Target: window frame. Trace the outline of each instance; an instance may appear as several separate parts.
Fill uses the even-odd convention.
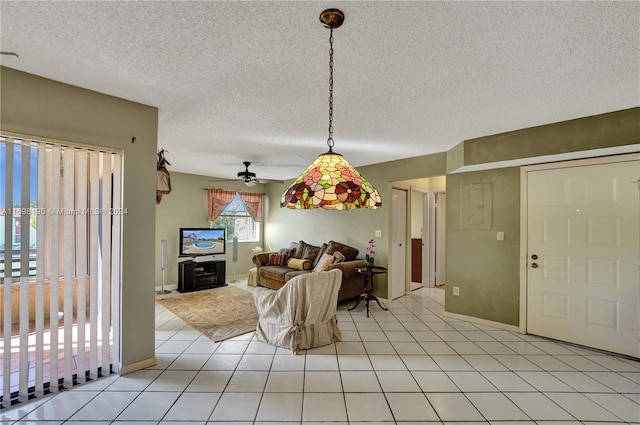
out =
[[[226,236],[227,241],[232,241],[234,236],[241,234],[235,230],[237,225],[234,221],[233,227],[233,231],[230,231],[229,224],[217,222],[221,219],[236,220],[241,219],[247,221],[248,234],[252,227],[253,238],[242,239],[238,236],[238,242],[261,242],[261,223],[254,220],[246,208],[246,206],[239,192],[236,191],[233,199],[216,219],[216,220],[209,222],[210,227],[223,227],[227,229]],[[243,207],[244,211],[226,211],[238,201]]]

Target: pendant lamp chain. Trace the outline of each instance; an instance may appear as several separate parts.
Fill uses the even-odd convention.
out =
[[[333,68],[334,64],[333,59],[333,55],[334,51],[333,46],[333,26],[330,29],[330,36],[329,40],[330,44],[329,57],[329,118],[329,136],[327,142],[329,148],[329,152],[332,152],[332,147],[334,146],[333,133]]]
[[[329,72],[329,133],[327,141],[329,151],[319,155],[282,194],[279,206],[294,209],[306,209],[321,208],[329,210],[351,210],[360,208],[371,209],[381,208],[382,202],[379,192],[340,154],[333,152],[334,141],[333,136],[333,98],[334,68],[333,30],[339,28],[344,20],[344,15],[339,9],[326,9],[320,15],[320,21],[326,28],[330,29]]]

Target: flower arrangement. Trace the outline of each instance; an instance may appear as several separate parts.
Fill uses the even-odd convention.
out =
[[[373,266],[374,264],[374,258],[376,253],[375,250],[375,239],[371,239],[368,243],[368,244],[365,250],[365,259],[369,266]]]
[[[252,251],[255,253],[259,253],[263,251],[263,248],[261,246],[257,246],[252,249]]]

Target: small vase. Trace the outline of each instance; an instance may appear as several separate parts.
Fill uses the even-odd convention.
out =
[[[367,257],[366,260],[367,264],[369,267],[373,267],[374,265],[374,258],[372,257]]]

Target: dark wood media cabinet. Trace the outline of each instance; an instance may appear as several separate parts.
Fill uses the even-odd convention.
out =
[[[224,286],[227,286],[226,279],[226,262],[223,260],[217,260],[202,262],[195,262],[191,260],[179,262],[179,269],[178,292],[188,292]]]

